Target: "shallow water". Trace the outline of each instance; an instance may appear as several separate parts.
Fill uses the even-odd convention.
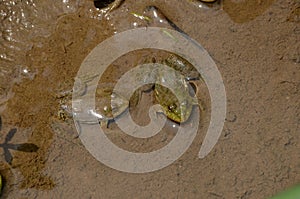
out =
[[[139,1],[127,0],[117,9],[106,15],[94,6],[94,2],[81,0],[68,1],[8,1],[2,0],[0,4],[0,111],[1,119],[0,148],[2,155],[0,161],[0,173],[5,181],[2,194],[2,198],[134,198],[138,197],[153,198],[197,198],[201,195],[205,198],[266,198],[299,182],[299,120],[299,78],[299,1],[240,1],[226,0],[212,4],[204,4],[197,1]],[[197,136],[189,150],[178,160],[170,166],[156,172],[136,175],[116,171],[97,161],[86,149],[79,139],[73,120],[62,112],[65,107],[70,105],[71,95],[60,95],[71,91],[74,83],[74,79],[81,64],[90,51],[99,43],[111,36],[129,29],[148,26],[165,27],[182,31],[203,45],[215,61],[223,77],[228,99],[228,112],[222,136],[213,150],[205,159],[198,159],[197,155],[209,123],[210,101],[207,89],[203,83],[199,85],[201,99],[206,109],[202,114]],[[151,139],[136,139],[121,132],[114,122],[105,131],[110,140],[122,148],[134,152],[149,152],[163,147],[173,139],[179,124],[169,121],[162,132]],[[115,61],[110,67],[103,80],[111,82],[136,64],[162,56],[158,53],[140,51],[129,54]],[[153,92],[144,92],[139,105],[130,109],[134,120],[138,123],[145,125],[149,120],[147,109],[153,100]]]

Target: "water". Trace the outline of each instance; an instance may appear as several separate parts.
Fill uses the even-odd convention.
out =
[[[199,194],[205,198],[217,197],[234,198],[250,197],[261,198],[269,196],[287,186],[299,181],[297,154],[299,148],[296,143],[299,126],[297,122],[298,111],[297,107],[299,96],[297,80],[299,54],[296,40],[298,32],[295,27],[298,20],[296,0],[289,2],[281,1],[273,6],[273,1],[253,1],[247,5],[242,3],[246,1],[226,1],[222,4],[207,5],[194,1],[147,1],[126,1],[119,8],[107,15],[100,9],[95,8],[93,1],[85,0],[70,1],[66,0],[46,1],[31,0],[19,1],[9,1],[1,0],[0,5],[0,138],[0,172],[4,180],[3,198],[100,198],[135,198],[142,195],[148,198],[199,198]],[[207,115],[203,116],[197,138],[187,153],[172,165],[160,171],[142,175],[131,175],[108,168],[93,158],[80,141],[72,119],[62,114],[61,109],[69,109],[74,78],[82,61],[96,45],[110,36],[129,29],[150,26],[166,27],[185,32],[202,44],[211,53],[223,75],[228,93],[229,110],[224,135],[213,152],[207,159],[200,160],[196,157],[209,121]],[[107,130],[108,138],[125,150],[136,152],[149,152],[163,147],[171,141],[174,136],[173,129],[178,128],[178,124],[170,123],[166,130],[153,139],[138,140],[124,134],[115,134],[117,127],[114,122]],[[111,80],[111,75],[120,75],[123,69],[129,69],[130,64],[140,63],[141,59],[147,60],[148,52],[134,52],[113,63],[111,73],[107,73],[106,80]],[[143,110],[147,110],[153,96],[149,92],[144,94],[137,109],[131,110],[135,121],[145,126],[150,119]],[[204,84],[200,86],[206,101],[210,100]],[[242,13],[235,11],[243,5]],[[66,94],[65,98],[58,95]]]
[[[12,95],[10,91],[13,84],[23,78],[27,78],[32,79],[36,71],[32,69],[31,63],[26,57],[28,51],[34,47],[42,45],[41,41],[51,35],[55,29],[58,17],[75,12],[79,9],[79,1],[70,1],[66,0],[62,1],[54,1],[50,4],[44,1],[27,0],[23,1],[11,0],[2,0],[0,4],[0,47],[0,80],[0,111],[3,110],[2,106]]]

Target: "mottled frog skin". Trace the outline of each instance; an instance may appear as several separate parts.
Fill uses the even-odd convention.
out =
[[[155,96],[156,101],[159,103],[162,108],[162,112],[170,119],[178,123],[186,122],[189,118],[193,110],[193,106],[198,104],[198,99],[190,94],[192,89],[190,85],[186,80],[184,76],[179,73],[166,71],[159,71],[158,74],[159,74],[154,88]],[[164,81],[168,81],[168,83],[174,89],[174,93],[169,89],[161,85]]]
[[[176,70],[182,74],[180,75],[183,75],[187,81],[195,80],[199,80],[201,77],[197,70],[194,68],[192,64],[191,64],[187,61],[179,56],[175,55],[176,54],[172,54],[162,62],[164,63],[164,64]]]
[[[166,117],[178,123],[186,122],[190,116],[194,105],[198,105],[198,100],[193,93],[193,90],[189,80],[200,80],[200,75],[192,65],[177,55],[172,54],[161,62],[174,70],[163,71],[165,70],[161,67],[157,67],[155,73],[155,84],[150,88],[153,90],[155,97],[155,102],[161,105],[162,110],[160,110]],[[127,110],[131,106],[137,105],[140,99],[142,90],[136,90],[130,100],[130,101],[119,94],[114,92],[113,91],[115,85],[112,83],[99,83],[96,89],[95,109],[90,111],[97,117],[102,127],[103,126],[107,126],[110,121],[115,119],[112,113],[117,117]],[[87,83],[93,80],[98,75],[92,74],[79,77],[76,82],[78,83],[74,86],[74,93],[75,99],[86,94]],[[70,109],[72,103],[71,100],[65,100],[63,107],[68,107],[63,110],[67,112],[72,117],[72,109]],[[163,82],[167,82],[169,86],[175,89],[174,93],[169,89],[163,86],[162,87]],[[79,121],[82,122],[89,122],[87,121]],[[66,92],[69,94],[73,92]],[[111,104],[112,100],[114,104]]]
[[[127,110],[129,107],[129,100],[128,100],[119,94],[114,92],[113,91],[113,86],[108,86],[101,84],[97,87],[96,92],[96,104],[95,113],[97,113],[101,126],[105,126],[107,127],[110,121],[114,120],[113,111],[116,117],[117,117]],[[139,99],[139,96],[134,97]]]

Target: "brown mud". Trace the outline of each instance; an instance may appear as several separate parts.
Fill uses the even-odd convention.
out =
[[[300,103],[300,21],[298,0],[252,0],[224,0],[210,9],[200,8],[189,1],[182,0],[174,1],[125,0],[123,4],[105,18],[96,10],[92,1],[83,1],[74,12],[60,15],[56,18],[53,30],[49,30],[50,34],[26,38],[25,44],[21,42],[13,45],[23,50],[18,51],[9,49],[6,40],[1,41],[1,47],[0,112],[3,124],[0,134],[0,143],[4,142],[6,134],[13,128],[17,128],[17,132],[9,143],[34,143],[39,149],[35,152],[29,152],[10,150],[13,158],[10,164],[5,160],[5,155],[1,147],[0,172],[5,180],[2,198],[227,198],[267,198],[283,190],[300,182]],[[156,6],[163,14],[179,28],[202,45],[211,55],[222,75],[227,92],[227,117],[221,137],[211,153],[203,159],[198,158],[198,153],[209,123],[209,96],[206,86],[198,85],[203,94],[199,97],[207,109],[201,116],[200,127],[193,143],[186,153],[171,165],[159,171],[143,174],[132,174],[120,172],[110,168],[99,162],[87,151],[78,138],[72,119],[60,117],[61,101],[57,98],[57,94],[72,89],[77,72],[83,60],[95,46],[117,32],[147,25],[147,21],[138,18],[130,12],[143,13],[147,6]],[[113,143],[127,150],[141,152],[156,150],[166,145],[174,136],[173,123],[167,124],[162,132],[151,139],[139,140],[118,132],[117,124],[114,123],[105,131]],[[150,92],[142,94],[141,104],[131,110],[136,123],[146,124],[149,120],[146,111],[137,111],[141,108],[147,108],[154,95]],[[131,68],[126,63],[136,63],[144,59],[145,54],[137,52],[136,56],[128,55],[117,60],[110,68],[124,69]],[[108,72],[108,76],[123,74],[118,70]],[[171,26],[154,21],[151,26]],[[25,66],[32,76],[22,73]]]

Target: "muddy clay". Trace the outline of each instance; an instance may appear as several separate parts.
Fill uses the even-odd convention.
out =
[[[0,143],[4,143],[8,133],[15,127],[17,131],[8,143],[15,144],[29,143],[37,146],[38,150],[25,151],[8,149],[12,156],[11,162],[7,161],[7,152],[1,149],[0,172],[4,180],[1,198],[243,198],[267,198],[300,182],[300,103],[300,30],[299,1],[295,0],[246,1],[226,0],[212,4],[201,4],[197,1],[168,1],[158,0],[150,1],[144,0],[138,1],[126,0],[123,4],[106,16],[96,9],[92,1],[81,1],[77,4],[68,3],[59,8],[59,0],[48,7],[54,11],[46,17],[48,3],[42,2],[36,5],[37,11],[11,26],[21,12],[31,8],[18,2],[13,8],[21,8],[14,13],[10,12],[12,4],[6,3],[1,4],[1,30],[0,113],[2,121],[0,136]],[[189,149],[177,161],[165,168],[151,173],[137,174],[124,173],[110,168],[99,162],[88,152],[79,139],[72,119],[61,115],[61,105],[70,100],[70,96],[61,99],[58,94],[72,90],[75,76],[83,60],[96,45],[118,32],[146,25],[178,28],[200,43],[209,53],[215,62],[223,78],[227,96],[227,116],[222,134],[212,152],[202,160],[197,157],[208,126],[210,114],[210,101],[207,88],[202,82],[197,86],[201,91],[198,97],[206,109],[201,114],[197,136]],[[136,139],[121,132],[114,122],[105,131],[110,140],[119,147],[134,152],[149,152],[163,147],[173,139],[176,131],[172,126],[176,124],[169,121],[161,132],[150,139]],[[112,81],[111,76],[116,79],[133,65],[155,58],[159,59],[159,53],[146,53],[141,51],[119,58],[109,68],[106,80]],[[149,119],[147,110],[153,98],[153,92],[144,92],[137,106],[129,110],[138,124],[146,125]],[[150,23],[129,13],[144,13],[146,6],[154,6],[162,12],[160,16],[164,21],[172,21],[177,27],[155,20]],[[153,14],[149,9],[146,13],[151,17]]]

